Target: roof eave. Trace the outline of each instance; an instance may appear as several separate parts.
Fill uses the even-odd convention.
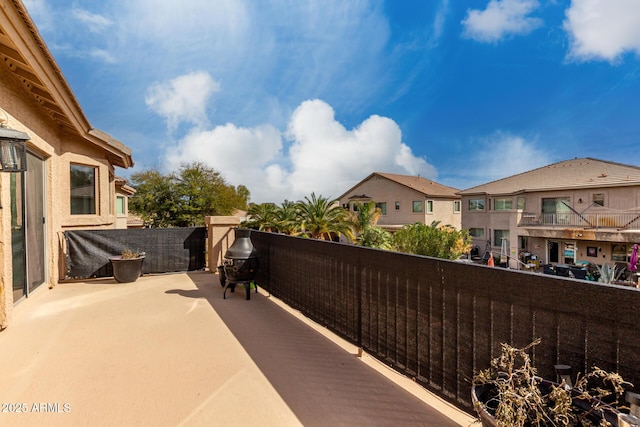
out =
[[[76,97],[42,38],[24,6],[20,0],[11,0],[12,7],[2,7],[0,18],[6,33],[5,41],[15,47],[1,53],[11,61],[10,68],[23,83],[25,87],[60,126],[105,150],[108,159],[116,166],[127,168],[134,166],[130,149],[103,132],[93,129],[83,112]],[[27,33],[31,37],[24,37]]]

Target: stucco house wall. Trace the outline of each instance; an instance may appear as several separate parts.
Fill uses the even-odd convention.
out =
[[[377,225],[390,230],[395,230],[407,224],[420,223],[430,224],[434,221],[439,221],[443,225],[451,225],[460,230],[461,224],[461,212],[454,212],[454,201],[460,201],[460,197],[454,194],[457,189],[451,189],[450,194],[446,195],[439,194],[444,187],[436,183],[428,184],[431,182],[418,177],[414,177],[374,173],[339,197],[339,201],[342,206],[350,206],[354,201],[365,202],[372,199],[375,203],[386,203],[387,214],[380,216]],[[421,183],[420,189],[426,188],[426,191],[420,191],[389,178],[399,177],[405,182],[409,182],[413,179]],[[413,201],[420,201],[422,205],[422,212],[413,212]],[[433,212],[427,212],[427,201],[433,201]],[[428,193],[429,185],[434,185],[434,193]],[[396,211],[396,201],[400,208]],[[368,198],[363,198],[359,196],[367,196]]]
[[[542,220],[542,201],[546,198],[568,198],[568,204],[573,210],[567,209],[570,213],[610,215],[640,213],[640,168],[588,158],[566,161],[462,191],[462,228],[483,230],[484,236],[474,237],[473,242],[483,253],[487,239],[490,240],[494,254],[500,251],[500,243],[494,241],[494,230],[509,230],[510,237],[509,246],[510,255],[515,258],[524,252],[536,255],[541,263],[553,262],[564,263],[564,248],[575,248],[575,256],[568,258],[599,264],[617,262],[618,256],[612,258],[612,252],[624,249],[630,253],[633,243],[640,242],[640,232],[613,227],[585,227],[539,224]],[[495,199],[511,198],[513,209],[505,211],[495,210]],[[485,211],[469,211],[469,201],[480,198],[485,201]],[[558,261],[549,260],[549,244],[559,244],[560,255]],[[594,195],[603,195],[603,206],[594,205]],[[524,199],[524,209],[517,209],[519,197]],[[532,220],[534,225],[521,225],[524,219]],[[539,183],[539,179],[547,179],[545,183]],[[539,175],[528,178],[527,174]]]
[[[63,275],[64,263],[60,253],[63,242],[62,233],[69,229],[112,228],[116,226],[115,203],[115,167],[129,167],[133,165],[130,148],[91,127],[65,80],[20,1],[5,2],[0,12],[0,58],[0,119],[6,127],[25,132],[30,138],[27,142],[27,151],[42,161],[43,197],[36,202],[42,205],[44,223],[26,224],[27,228],[44,242],[45,259],[36,259],[43,264],[44,281],[36,290],[55,286]],[[29,171],[17,173],[0,172],[0,258],[0,330],[9,324],[14,303],[13,288],[13,261],[12,222],[21,221],[23,195],[15,190],[16,183],[29,177]],[[71,163],[95,167],[95,191],[96,213],[91,215],[71,215]],[[26,242],[26,259],[36,262]],[[34,195],[25,184],[26,200]],[[12,206],[11,192],[19,199]],[[32,208],[27,202],[26,211]]]

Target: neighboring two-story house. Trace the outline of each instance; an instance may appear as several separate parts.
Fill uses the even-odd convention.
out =
[[[132,192],[125,184],[116,180],[115,167],[130,168],[133,164],[130,149],[106,134],[92,127],[21,1],[0,1],[0,121],[3,128],[0,133],[0,142],[10,142],[11,135],[16,135],[22,144],[26,143],[26,171],[10,172],[6,169],[0,175],[0,330],[8,324],[14,303],[42,285],[54,286],[64,275],[64,258],[61,254],[62,232],[73,229],[115,228],[126,211],[126,200],[116,198],[116,189],[123,198]],[[2,157],[13,153],[2,150]]]
[[[508,251],[511,268],[519,268],[523,265],[516,261],[527,261],[532,257],[542,264],[573,264],[582,260],[595,264],[614,263],[627,264],[634,243],[640,242],[640,168],[591,158],[574,158],[464,190],[458,193],[462,196],[462,227],[470,230],[474,245],[479,248],[481,256],[488,242],[494,254],[500,254],[504,244]]]
[[[408,224],[419,223],[430,224],[434,221],[438,221],[443,225],[451,225],[457,229],[461,228],[461,198],[458,190],[421,177],[386,173],[374,172],[340,196],[338,200],[343,207],[353,210],[356,202],[363,203],[373,201],[382,213],[378,221],[378,226],[392,232]]]

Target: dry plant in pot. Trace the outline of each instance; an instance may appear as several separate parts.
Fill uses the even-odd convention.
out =
[[[540,343],[539,339],[519,349],[503,343],[500,355],[491,361],[490,367],[477,373],[473,378],[472,397],[474,407],[484,427],[503,426],[618,426],[618,415],[628,412],[629,408],[625,406],[624,394],[633,386],[616,373],[610,373],[595,367],[588,373],[578,379],[573,387],[563,382],[560,384],[540,378],[532,364],[527,351]]]
[[[121,283],[126,283],[135,282],[142,274],[142,265],[145,258],[145,252],[134,251],[127,249],[122,251],[121,255],[109,257],[112,266],[114,279]]]

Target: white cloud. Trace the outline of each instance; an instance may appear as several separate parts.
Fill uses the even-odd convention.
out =
[[[391,32],[382,2],[375,0],[350,1],[338,0],[307,0],[300,2],[285,0],[192,0],[185,2],[166,0],[121,0],[101,2],[78,0],[71,3],[59,2],[47,13],[44,0],[27,0],[33,7],[37,24],[53,21],[44,35],[57,58],[82,57],[105,61],[106,67],[102,71],[114,80],[118,77],[120,84],[111,91],[126,96],[137,93],[151,81],[163,81],[191,70],[205,70],[224,83],[225,91],[217,97],[219,123],[229,122],[249,126],[267,122],[278,116],[284,118],[304,99],[317,98],[330,99],[356,115],[367,109],[374,102],[388,102],[397,85],[389,86],[390,81],[398,80],[406,83],[422,77],[418,69],[412,76],[401,76],[396,70],[404,63],[403,58],[389,54],[389,39]],[[108,31],[96,32],[98,22],[109,26]],[[285,119],[275,124],[281,129],[287,124]],[[78,18],[93,24],[79,24]],[[273,106],[280,107],[282,111],[273,111]]]
[[[83,9],[74,8],[71,12],[73,17],[77,20],[84,24],[90,31],[97,32],[101,32],[114,24],[107,18],[101,15],[93,13]]]
[[[332,107],[320,100],[304,101],[293,113],[289,125],[288,136],[294,141],[289,151],[292,168],[289,179],[293,186],[293,192],[298,198],[313,191],[326,197],[337,197],[358,181],[375,171],[392,172],[426,176],[435,178],[436,173],[435,168],[422,159],[414,156],[408,146],[402,142],[401,130],[393,120],[375,115],[371,116],[353,130],[348,130],[335,119]]]
[[[114,13],[118,13],[121,33],[126,38],[147,40],[158,46],[165,48],[174,46],[181,48],[195,44],[208,43],[219,49],[226,43],[229,47],[237,44],[236,36],[240,35],[249,29],[246,2],[242,0],[191,0],[182,2],[161,0],[131,0],[123,2],[114,2],[113,8]]]
[[[161,83],[156,82],[148,89],[145,101],[147,106],[166,120],[170,131],[175,130],[179,124],[183,122],[202,127],[208,123],[207,114],[207,105],[212,94],[220,90],[220,86],[207,72],[199,71],[189,73],[175,78],[167,82]]]
[[[246,185],[252,193],[252,199],[259,199],[266,201],[273,193],[282,194],[281,186],[284,181],[284,173],[273,162],[281,157],[282,143],[280,132],[271,125],[265,125],[252,128],[241,128],[229,123],[225,125],[218,126],[210,130],[195,130],[182,139],[178,145],[176,154],[167,154],[167,162],[170,169],[175,169],[182,164],[190,163],[196,161],[202,161],[221,173],[230,185]],[[176,146],[170,149],[175,150]]]
[[[480,166],[471,173],[474,178],[470,180],[479,184],[503,178],[544,166],[553,162],[548,149],[542,149],[536,140],[528,140],[521,136],[499,131],[490,136],[481,139],[482,149],[477,152],[473,163]]]
[[[573,0],[571,5],[566,12],[566,18],[563,25],[569,35],[571,42],[570,50],[568,55],[569,59],[582,60],[604,60],[615,63],[624,52],[634,52],[640,55],[640,2],[636,0]]]
[[[273,202],[280,203],[285,200],[299,200],[313,192],[328,197],[337,197],[360,180],[375,171],[411,174],[435,178],[436,169],[425,160],[414,155],[409,147],[403,143],[400,129],[393,120],[375,115],[368,118],[353,130],[348,130],[335,119],[333,109],[322,100],[304,101],[291,115],[286,136],[291,142],[288,150],[284,147],[281,133],[272,126],[266,125],[253,128],[241,128],[229,123],[207,131],[194,131],[180,142],[175,156],[167,156],[167,162],[172,167],[198,160],[203,161],[222,173],[232,185],[246,185],[251,192],[251,201],[256,202]]]
[[[542,25],[542,20],[538,18],[527,16],[540,6],[537,0],[490,0],[485,10],[476,10],[468,9],[466,18],[462,22],[463,28],[463,37],[469,38],[482,42],[497,42],[509,35],[526,35]]]
[[[448,9],[449,0],[442,0],[439,7],[437,8],[433,23],[433,31],[431,39],[431,44],[435,45],[442,36],[445,26]]]
[[[106,63],[116,63],[117,59],[108,51],[103,49],[94,49],[88,53],[88,56],[98,59],[99,59]]]

